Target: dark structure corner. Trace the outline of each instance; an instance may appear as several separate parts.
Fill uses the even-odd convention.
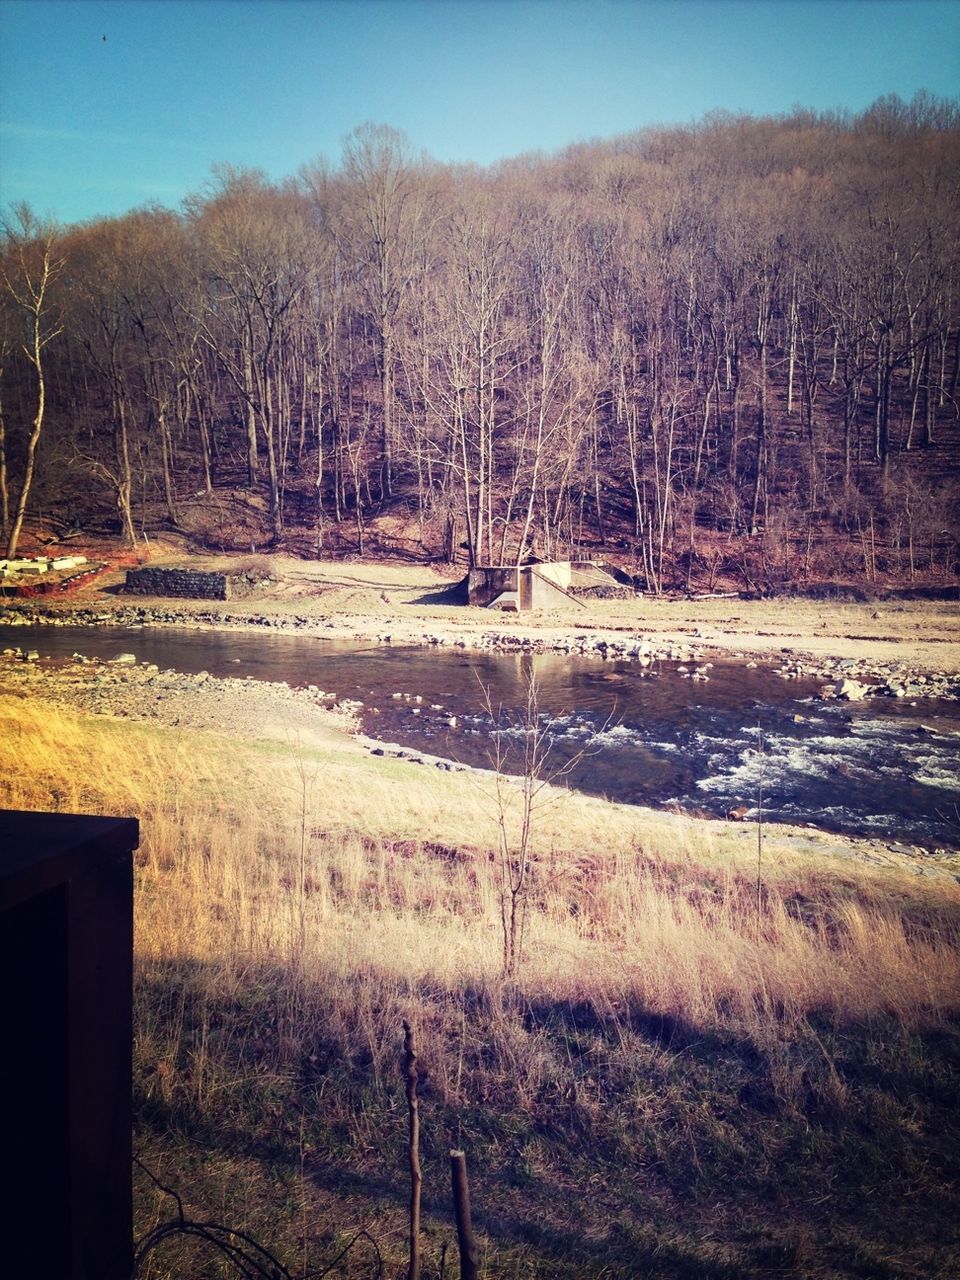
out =
[[[140,837],[137,820],[0,810],[0,1011],[5,1049],[0,1056],[0,1085],[5,1114],[2,1157],[5,1192],[0,1199],[7,1274],[54,1280],[127,1280],[132,1262],[131,1131],[133,853]]]

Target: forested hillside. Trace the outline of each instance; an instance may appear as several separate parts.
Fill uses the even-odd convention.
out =
[[[393,128],[364,124],[346,139],[338,166],[312,165],[279,185],[255,171],[223,168],[177,212],[157,207],[70,228],[45,227],[23,209],[11,214],[3,241],[0,471],[6,548],[24,527],[118,533],[132,543],[160,529],[182,529],[198,547],[291,550],[314,557],[389,550],[481,564],[537,556],[603,556],[623,564],[647,590],[726,584],[765,588],[836,580],[955,582],[960,566],[958,375],[960,368],[960,108],[921,94],[909,104],[884,98],[858,117],[800,112],[774,120],[718,114],[686,128],[660,128],[483,168],[443,166],[417,154]]]

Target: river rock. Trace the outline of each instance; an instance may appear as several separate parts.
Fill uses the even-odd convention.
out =
[[[833,687],[835,696],[841,700],[856,701],[863,700],[872,694],[870,687],[852,678],[841,678],[836,681]]]

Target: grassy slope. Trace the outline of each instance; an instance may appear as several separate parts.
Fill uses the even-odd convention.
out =
[[[960,896],[954,883],[767,851],[758,918],[752,857],[627,809],[569,795],[539,813],[525,961],[516,984],[501,980],[495,806],[472,780],[337,752],[303,752],[93,719],[8,697],[0,702],[0,775],[4,805],[137,813],[144,824],[137,883],[136,1105],[139,1149],[146,1163],[183,1194],[192,1213],[253,1231],[299,1272],[318,1267],[361,1224],[378,1237],[392,1275],[403,1264],[404,1108],[398,1068],[401,1019],[413,1021],[425,1074],[422,1109],[429,1273],[452,1234],[446,1206],[446,1152],[452,1141],[467,1148],[487,1275],[717,1277],[776,1275],[894,1277],[955,1275],[960,1264],[957,1143]],[[156,1259],[152,1276],[218,1274],[204,1259],[172,1248]],[[145,1230],[172,1208],[141,1178],[137,1228]],[[373,1274],[369,1252],[351,1254],[356,1275]]]

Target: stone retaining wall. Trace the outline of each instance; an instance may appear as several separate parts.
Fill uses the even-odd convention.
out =
[[[127,571],[124,591],[128,593],[155,596],[225,600],[229,598],[229,582],[226,574],[177,568],[155,568],[147,567]]]

